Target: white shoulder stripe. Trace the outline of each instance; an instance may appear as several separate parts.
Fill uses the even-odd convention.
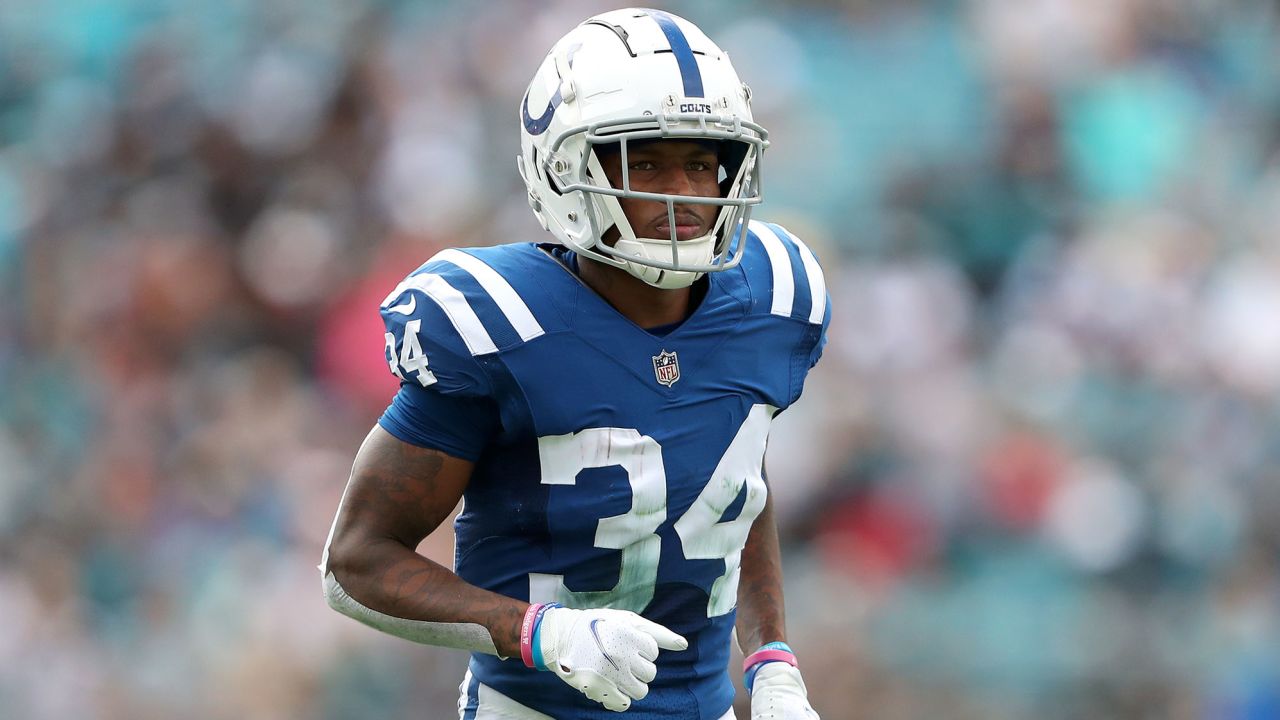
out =
[[[826,308],[826,289],[824,275],[815,257],[808,247],[789,231],[784,231],[796,245],[801,257],[808,281],[812,302],[808,321],[813,324],[822,324]]]
[[[486,263],[473,255],[456,249],[447,249],[436,254],[431,260],[443,260],[451,263],[471,274],[496,303],[507,319],[525,342],[544,334],[544,330],[535,318],[526,304],[508,281]]]
[[[794,276],[790,257],[781,241],[770,227],[759,221],[753,220],[749,224],[749,230],[759,238],[764,246],[771,265],[773,280],[771,314],[789,317],[792,311],[794,300]]]
[[[463,294],[450,285],[443,277],[430,273],[423,273],[409,277],[400,283],[384,303],[384,306],[406,290],[418,290],[434,301],[446,314],[473,356],[496,352],[497,348],[478,317]]]

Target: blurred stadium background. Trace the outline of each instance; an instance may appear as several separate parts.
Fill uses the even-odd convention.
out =
[[[1280,718],[1280,58],[1280,8],[1262,0],[727,1],[665,3],[704,27],[733,57],[774,140],[765,162],[766,216],[794,228],[822,258],[836,309],[827,352],[801,403],[781,420],[769,455],[785,546],[790,627],[815,704],[827,720],[938,718]],[[402,275],[443,246],[546,239],[527,209],[515,170],[517,101],[547,47],[578,20],[610,6],[583,1],[458,3],[363,0],[8,0],[0,4],[0,631],[0,715],[16,718],[449,718],[465,657],[381,636],[325,608],[315,567],[356,446],[395,388],[383,362],[377,303]],[[423,550],[447,561],[450,538],[433,535]]]

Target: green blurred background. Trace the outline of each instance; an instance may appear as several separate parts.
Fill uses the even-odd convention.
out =
[[[1280,6],[1267,0],[966,0],[764,3],[667,2],[724,46],[754,91],[756,118],[772,131],[761,216],[786,224],[819,253],[835,306],[829,346],[802,402],[779,420],[769,460],[785,551],[790,629],[814,702],[826,720],[941,718],[1280,718],[1280,27]],[[443,246],[549,239],[530,216],[515,169],[518,99],[548,47],[577,21],[612,6],[583,1],[456,3],[365,0],[6,0],[0,4],[0,664],[0,716],[16,718],[449,718],[465,656],[378,635],[326,608],[315,567],[357,445],[396,388],[386,371],[377,304],[398,279]],[[429,538],[422,551],[448,562],[448,533]]]

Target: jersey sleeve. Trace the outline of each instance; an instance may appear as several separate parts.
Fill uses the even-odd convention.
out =
[[[487,398],[452,396],[405,382],[378,422],[383,429],[402,441],[418,446],[440,450],[450,455],[475,462],[489,441],[500,429],[499,412],[494,402]]]
[[[464,459],[475,460],[499,426],[498,409],[493,399],[490,379],[469,344],[466,335],[468,318],[459,316],[466,305],[457,301],[460,295],[441,274],[418,271],[397,286],[382,303],[381,314],[384,324],[384,355],[390,372],[400,380],[401,388],[379,421],[380,426],[400,440],[419,446],[435,448]]]

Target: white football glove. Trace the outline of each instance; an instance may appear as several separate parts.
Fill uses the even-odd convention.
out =
[[[623,712],[631,706],[632,701],[644,698],[648,692],[648,685],[656,676],[656,659],[660,648],[670,650],[684,650],[689,646],[686,639],[663,626],[648,620],[633,612],[610,609],[581,610],[557,607],[546,610],[538,627],[539,646],[545,666],[568,684],[610,711]]]
[[[751,720],[819,720],[819,716],[808,703],[806,689],[798,669],[784,662],[769,662],[759,667],[753,681],[751,695]]]

